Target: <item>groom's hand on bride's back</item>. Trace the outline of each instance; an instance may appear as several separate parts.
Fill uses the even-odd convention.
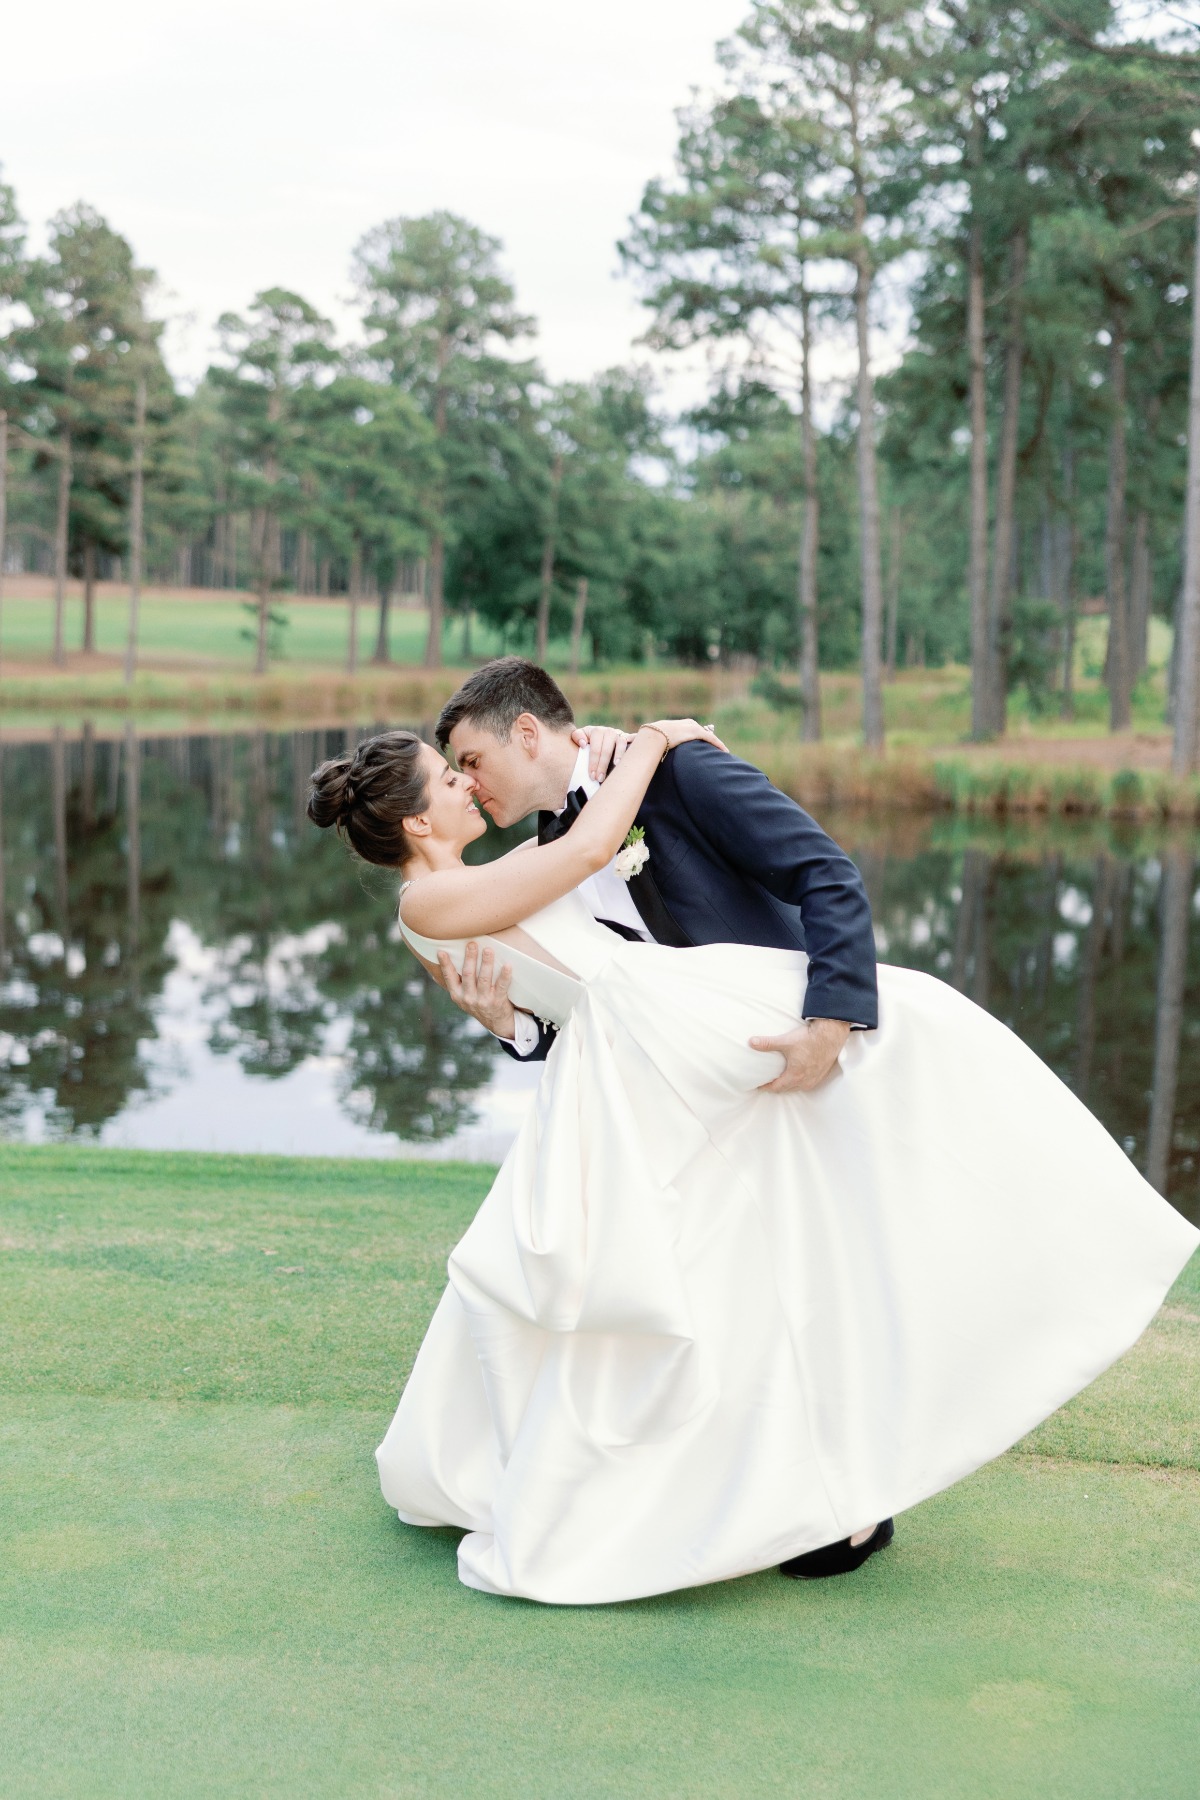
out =
[[[442,983],[453,1002],[501,1040],[512,1040],[516,1029],[515,1009],[508,996],[512,975],[512,965],[506,964],[496,971],[494,951],[489,946],[479,953],[475,942],[466,945],[461,976],[447,951],[441,951],[438,958]]]
[[[783,1056],[786,1066],[775,1078],[763,1084],[760,1091],[773,1093],[808,1092],[820,1086],[834,1068],[851,1030],[850,1024],[839,1020],[823,1019],[806,1019],[793,1031],[774,1037],[754,1037],[749,1040],[751,1048],[763,1053]]]

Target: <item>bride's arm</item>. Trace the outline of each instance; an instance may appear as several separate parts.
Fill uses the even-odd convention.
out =
[[[577,818],[571,829],[551,844],[480,866],[460,866],[418,878],[406,890],[401,909],[404,920],[417,933],[433,937],[458,938],[495,933],[511,927],[570,891],[607,864],[625,840],[651,779],[668,748],[699,738],[722,747],[711,731],[690,720],[662,721],[641,727],[621,762]]]

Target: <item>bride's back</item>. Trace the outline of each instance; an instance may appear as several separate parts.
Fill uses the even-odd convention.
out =
[[[403,919],[403,887],[399,923],[403,938],[423,962],[436,969],[439,952],[448,951],[456,969],[461,973],[467,942],[474,941],[482,948],[492,947],[498,966],[508,962],[514,971],[510,994],[515,1005],[550,1024],[563,1024],[578,999],[582,984],[598,974],[623,940],[595,920],[576,891],[568,894],[532,915],[520,925],[498,933],[482,935],[473,940],[428,938],[414,931]]]

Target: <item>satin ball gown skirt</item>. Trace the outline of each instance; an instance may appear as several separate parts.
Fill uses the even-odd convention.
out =
[[[475,1589],[555,1603],[607,1603],[737,1576],[836,1540],[932,1495],[1002,1452],[1101,1372],[1138,1338],[1198,1242],[1198,1234],[1148,1186],[1100,1123],[1013,1033],[935,977],[881,966],[879,1029],[852,1035],[834,1075],[814,1094],[761,1094],[776,1066],[746,1040],[794,1026],[800,953],[723,945],[684,950],[623,944],[581,994],[547,1061],[535,1105],[449,1266],[449,1281],[377,1458],[384,1496],[407,1523],[460,1525],[459,1577]]]

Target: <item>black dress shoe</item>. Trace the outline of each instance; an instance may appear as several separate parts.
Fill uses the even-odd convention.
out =
[[[822,1578],[846,1573],[857,1569],[872,1555],[886,1547],[894,1538],[894,1520],[889,1517],[879,1523],[869,1537],[857,1545],[852,1545],[849,1538],[790,1559],[780,1565],[780,1573],[798,1579]]]

